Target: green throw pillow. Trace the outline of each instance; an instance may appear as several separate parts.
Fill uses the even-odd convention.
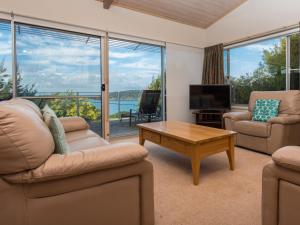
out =
[[[256,104],[253,112],[253,116],[252,120],[257,121],[267,122],[270,119],[274,117],[278,116],[280,100],[272,99],[258,99],[257,101],[256,99]]]
[[[69,147],[66,141],[64,128],[60,121],[57,117],[54,111],[47,105],[45,105],[45,106],[42,111],[43,111],[43,117],[45,122],[48,126],[50,130],[54,140],[55,144],[55,151],[53,152],[60,154],[67,154],[69,151]]]

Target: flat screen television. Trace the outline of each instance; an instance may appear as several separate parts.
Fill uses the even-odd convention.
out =
[[[231,108],[230,93],[230,85],[190,85],[190,109],[207,110],[228,110]]]

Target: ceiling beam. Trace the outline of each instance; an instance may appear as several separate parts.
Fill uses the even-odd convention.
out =
[[[109,9],[113,2],[113,0],[103,0],[103,8],[105,9]]]

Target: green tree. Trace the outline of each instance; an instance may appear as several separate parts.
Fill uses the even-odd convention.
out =
[[[12,98],[12,94],[13,84],[12,77],[7,72],[7,67],[6,69],[4,65],[5,61],[5,58],[3,58],[0,64],[0,100],[6,100]],[[16,89],[18,97],[19,96],[33,96],[38,92],[35,90],[35,86],[34,84],[30,85],[22,85],[22,79],[21,72],[19,68],[19,66],[17,66],[17,84]]]
[[[152,80],[148,87],[149,90],[161,90],[161,75],[159,75],[155,78],[153,75]]]
[[[70,91],[66,92],[68,93],[57,93],[54,95],[59,97],[58,98],[50,100],[41,99],[41,101],[39,102],[35,102],[42,108],[47,103],[52,110],[54,110],[58,117],[63,117],[78,116],[78,115],[88,120],[92,121],[99,120],[101,115],[100,111],[89,99],[85,98],[75,98],[77,97],[74,92]]]
[[[11,89],[8,85],[7,78],[8,80],[9,76],[7,73],[7,70],[4,65],[5,61],[5,58],[3,58],[0,64],[0,100],[3,99],[8,99],[10,97],[11,93]]]

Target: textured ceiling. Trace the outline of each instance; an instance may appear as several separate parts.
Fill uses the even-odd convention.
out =
[[[190,25],[202,28],[207,28],[215,22],[243,3],[248,0],[114,0],[111,4],[118,6],[151,15],[160,17],[181,23]]]

